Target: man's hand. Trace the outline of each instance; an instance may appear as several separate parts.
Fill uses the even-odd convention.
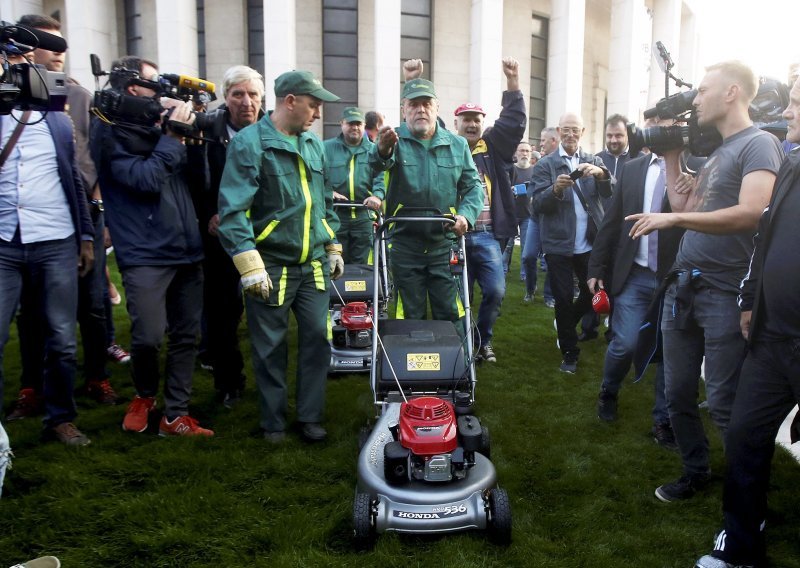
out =
[[[666,229],[675,226],[677,219],[674,213],[641,213],[624,217],[626,221],[635,221],[628,235],[633,239],[637,239],[641,236],[647,235],[657,230]]]
[[[364,205],[370,209],[375,211],[379,211],[382,205],[381,199],[375,196],[368,196],[363,202]]]
[[[416,78],[421,77],[423,70],[423,63],[421,59],[411,59],[403,62],[403,69],[404,81],[409,81]]]
[[[678,175],[675,186],[675,193],[682,195],[691,193],[694,190],[696,182],[695,178],[690,174],[682,172]]]
[[[110,234],[108,227],[104,227],[104,248],[108,248],[112,246],[112,242]]]
[[[325,249],[327,253],[331,279],[335,280],[342,276],[344,269],[344,264],[342,256],[342,251],[343,249],[341,244],[333,243],[326,245]]]
[[[94,263],[94,245],[93,241],[81,241],[81,243],[78,263],[79,271],[79,276],[82,277],[86,275],[92,268]]]
[[[218,230],[220,223],[219,215],[216,214],[210,218],[208,223],[207,230],[210,235],[217,237],[218,235]]]
[[[752,311],[742,311],[740,318],[740,327],[742,335],[745,340],[749,340],[750,334],[750,327],[751,321]]]
[[[241,283],[243,291],[247,294],[267,300],[272,289],[272,283],[268,274],[265,269],[264,264],[259,252],[255,248],[247,251],[233,255],[232,259],[241,276]]]
[[[604,282],[602,279],[594,278],[589,278],[587,281],[587,285],[591,293],[595,293],[599,290],[604,289]]]
[[[398,140],[398,135],[392,126],[383,126],[378,133],[378,152],[381,158],[388,159],[392,154],[395,146]]]
[[[518,61],[511,57],[507,57],[502,60],[503,73],[505,74],[507,81],[507,91],[514,91],[519,90],[519,65]]]
[[[177,105],[171,105],[172,111],[169,117],[167,132],[167,135],[180,140],[185,136],[170,127],[170,123],[174,122],[183,125],[189,126],[193,124],[196,118],[196,117],[192,110],[192,102],[175,101]],[[169,99],[162,98],[162,106],[164,106],[164,101]]]
[[[562,174],[557,177],[553,187],[553,192],[558,199],[563,199],[565,189],[574,185],[573,180],[566,174]]]
[[[348,201],[348,197],[335,191],[333,193],[333,197],[334,201]]]
[[[454,218],[455,222],[450,229],[459,237],[465,234],[468,229],[468,223],[465,217],[461,215],[455,215]]]

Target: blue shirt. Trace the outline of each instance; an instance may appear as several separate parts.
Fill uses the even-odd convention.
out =
[[[0,239],[11,242],[18,227],[22,244],[63,239],[75,234],[75,230],[68,202],[60,180],[55,146],[49,127],[39,112],[32,112],[29,121],[0,172]],[[1,116],[0,146],[5,147],[17,124],[11,116]],[[19,120],[23,112],[14,110],[11,114]]]

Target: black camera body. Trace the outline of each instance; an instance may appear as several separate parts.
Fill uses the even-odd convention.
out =
[[[94,102],[94,107],[101,113],[109,119],[142,126],[153,126],[160,118],[163,108],[157,100],[149,97],[139,97],[131,95],[112,89],[95,91]]]
[[[714,127],[700,127],[695,116],[693,112],[689,117],[687,124],[678,124],[670,126],[658,126],[640,129],[632,122],[626,125],[629,142],[629,154],[635,157],[645,146],[657,154],[662,154],[666,151],[688,147],[692,155],[699,157],[707,157],[722,144],[722,137]]]
[[[20,63],[7,66],[0,80],[0,114],[8,114],[13,109],[43,111],[64,111],[67,96],[66,74],[58,72],[49,72],[43,65]]]

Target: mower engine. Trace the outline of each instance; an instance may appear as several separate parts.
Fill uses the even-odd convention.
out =
[[[341,307],[340,318],[340,322],[345,331],[345,346],[349,348],[368,348],[371,344],[371,332],[373,325],[372,316],[366,302],[350,302]]]
[[[474,453],[481,450],[485,435],[478,419],[471,415],[456,417],[452,403],[436,397],[420,397],[401,404],[399,424],[390,428],[395,439],[384,446],[384,472],[386,480],[391,484],[401,484],[413,479],[431,482],[443,482],[464,478],[469,468],[474,465]]]

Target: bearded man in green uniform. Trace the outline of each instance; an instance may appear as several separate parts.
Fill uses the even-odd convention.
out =
[[[405,83],[402,98],[402,108],[405,122],[396,130],[387,125],[380,130],[377,144],[370,152],[370,164],[374,170],[389,171],[385,195],[378,190],[364,202],[376,210],[386,198],[386,215],[402,215],[402,207],[430,207],[452,216],[455,222],[450,228],[433,223],[397,223],[392,233],[392,250],[389,262],[398,295],[398,317],[424,320],[429,296],[433,320],[458,321],[463,315],[463,309],[449,264],[453,240],[451,235],[461,236],[472,226],[483,207],[483,190],[466,140],[437,125],[438,105],[433,83],[424,79],[415,79]]]
[[[376,190],[383,195],[384,181],[383,172],[375,177],[368,163],[369,150],[375,145],[364,134],[364,116],[361,110],[355,107],[347,107],[343,110],[341,124],[341,134],[324,142],[326,157],[326,177],[328,186],[333,192],[334,200],[361,204]],[[343,258],[345,263],[365,264],[368,260],[372,242],[372,213],[364,209],[341,207],[336,209],[340,225],[336,233],[337,238],[343,249]]]
[[[219,194],[220,240],[240,273],[252,346],[252,355],[261,408],[261,426],[268,442],[283,442],[287,420],[287,332],[290,309],[294,312],[298,330],[298,353],[296,387],[297,420],[302,426],[302,436],[311,441],[323,440],[327,434],[321,423],[324,410],[325,388],[330,357],[328,309],[328,280],[341,276],[344,266],[334,231],[339,226],[332,207],[332,197],[324,182],[325,156],[322,142],[309,129],[320,116],[323,102],[337,101],[338,97],[328,91],[308,71],[292,71],[280,75],[275,82],[276,107],[254,125],[245,128],[230,142]]]

